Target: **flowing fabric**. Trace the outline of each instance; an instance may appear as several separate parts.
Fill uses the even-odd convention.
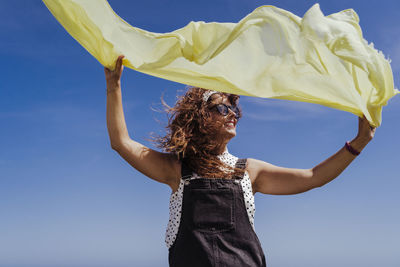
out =
[[[400,92],[394,88],[393,75],[389,61],[363,38],[358,16],[351,8],[325,17],[317,4],[311,7],[302,18],[282,9],[272,6],[260,6],[237,23],[191,22],[184,27],[168,33],[154,33],[131,26],[115,13],[106,0],[42,0],[47,7],[64,28],[104,66],[113,69],[117,58],[121,54],[125,55],[123,62],[125,66],[147,74],[185,84],[235,94],[267,98],[282,99],[314,103],[349,112],[361,117],[364,113],[370,124],[376,127],[380,125],[382,109],[389,99]]]

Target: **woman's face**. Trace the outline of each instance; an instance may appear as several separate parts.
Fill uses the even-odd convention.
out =
[[[219,104],[224,104],[230,107],[232,104],[225,95],[217,94],[213,94],[211,97],[211,103],[208,105],[211,109],[211,116],[213,120],[221,123],[222,127],[218,128],[216,133],[218,138],[221,138],[221,141],[228,141],[232,138],[236,136],[236,130],[237,120],[235,117],[235,113],[230,109],[228,109],[228,114],[224,116],[224,115],[220,114],[218,110],[214,107]]]

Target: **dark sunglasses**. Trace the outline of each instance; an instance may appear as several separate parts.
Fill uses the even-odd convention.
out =
[[[225,116],[229,114],[229,109],[233,111],[235,114],[235,118],[238,119],[240,118],[240,111],[238,107],[236,105],[232,106],[228,106],[225,104],[218,104],[212,107],[211,108],[211,109],[216,108],[221,115]]]

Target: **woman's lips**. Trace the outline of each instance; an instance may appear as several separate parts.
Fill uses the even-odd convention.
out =
[[[234,121],[230,121],[225,123],[227,124],[226,125],[229,127],[235,127],[235,122]]]

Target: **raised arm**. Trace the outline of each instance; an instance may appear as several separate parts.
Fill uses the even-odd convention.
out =
[[[339,176],[348,165],[357,157],[351,153],[343,146],[339,151],[327,159],[311,169],[301,169],[285,168],[276,166],[263,161],[252,159],[248,159],[248,171],[253,184],[253,192],[259,192],[267,194],[280,195],[286,195],[302,193],[311,189],[322,186]],[[356,150],[360,151],[373,139],[376,128],[371,127],[364,115],[363,119],[359,117],[359,128],[357,137],[352,140],[349,144]]]
[[[131,139],[126,126],[123,110],[122,102],[121,83],[120,81],[123,69],[122,61],[124,56],[120,56],[117,60],[115,70],[104,69],[107,85],[107,125],[111,146],[123,158],[136,169],[150,178],[162,183],[168,184],[174,192],[179,184],[180,170],[180,164],[176,158],[171,154],[158,152],[147,147]]]

